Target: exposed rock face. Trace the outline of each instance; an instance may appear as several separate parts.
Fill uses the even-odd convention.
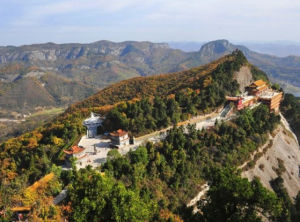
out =
[[[229,53],[229,52],[234,50],[234,46],[231,44],[226,40],[220,40],[216,41],[210,42],[202,46],[200,50],[200,54],[204,57],[210,58],[214,57],[215,58]]]
[[[183,70],[177,66],[187,59],[189,54],[181,51],[169,48],[167,44],[162,43],[140,42],[134,42],[130,41],[118,43],[107,41],[101,41],[88,44],[56,44],[52,43],[31,45],[16,47],[11,46],[5,47],[0,47],[0,69],[7,66],[14,64],[21,64],[25,66],[35,66],[42,70],[46,71],[50,70],[56,74],[69,78],[80,81],[95,88],[102,88],[112,83],[120,81],[129,78],[139,76],[144,76]],[[1,76],[1,70],[0,70],[0,78],[7,79]]]
[[[284,118],[282,116],[282,124],[277,128],[275,137],[273,139],[272,145],[267,151],[256,163],[255,167],[249,170],[242,173],[242,176],[246,177],[251,180],[255,177],[259,177],[263,185],[269,189],[271,189],[270,181],[278,176],[276,172],[280,164],[286,169],[281,175],[284,180],[284,184],[286,188],[288,193],[291,198],[295,197],[300,190],[300,173],[299,169],[300,163],[300,148],[296,137],[289,128]]]
[[[234,73],[234,79],[236,79],[240,86],[240,91],[243,92],[245,91],[245,87],[251,84],[253,81],[251,70],[249,66],[243,66],[239,71]]]
[[[108,55],[117,56],[123,56],[133,51],[141,51],[146,54],[150,53],[154,50],[167,49],[171,50],[167,44],[161,43],[139,42],[127,42],[117,43],[106,41],[100,41],[95,43],[87,44],[56,44],[52,43],[31,45],[18,47],[12,47],[12,46],[0,48],[0,64],[19,61],[20,62],[26,62],[33,63],[39,61],[48,61],[52,62],[61,59],[68,60],[77,59],[83,57],[88,57]]]

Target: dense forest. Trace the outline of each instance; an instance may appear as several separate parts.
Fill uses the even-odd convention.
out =
[[[241,179],[239,172],[233,168],[245,162],[256,148],[264,143],[268,132],[272,132],[279,122],[279,117],[269,113],[267,107],[261,105],[255,109],[242,111],[236,120],[226,123],[220,123],[212,130],[196,130],[193,125],[188,126],[188,133],[182,127],[170,129],[166,139],[161,143],[155,144],[149,143],[144,147],[140,147],[135,151],[130,152],[125,156],[121,156],[116,149],[111,151],[107,162],[101,167],[102,175],[90,169],[68,172],[65,182],[71,186],[72,191],[66,203],[70,203],[70,209],[77,209],[68,213],[73,221],[84,221],[86,217],[91,221],[103,220],[112,221],[138,221],[142,218],[151,221],[180,221],[179,217],[185,221],[251,221],[260,221],[261,214],[271,219],[284,217],[287,211],[283,198],[267,190],[256,180],[250,182],[246,179]],[[190,209],[185,208],[186,203],[195,195],[196,189],[191,189],[199,186],[209,180],[211,188],[208,194],[209,200],[208,204],[199,202],[199,206],[203,214],[192,214]],[[128,207],[137,210],[133,218]],[[100,199],[93,193],[103,193]],[[91,186],[99,183],[99,187]],[[142,205],[144,210],[138,210]],[[134,203],[129,202],[134,199]]]
[[[1,182],[0,193],[0,210],[6,209],[8,213],[5,220],[9,221],[10,208],[14,206],[32,204],[31,216],[35,221],[58,220],[62,215],[72,221],[205,221],[210,221],[213,215],[221,221],[241,221],[251,218],[255,221],[260,221],[260,215],[280,222],[289,215],[290,220],[296,221],[298,202],[294,205],[287,197],[283,188],[279,182],[274,183],[278,187],[276,195],[262,187],[257,179],[252,182],[242,179],[236,167],[249,159],[251,153],[266,142],[268,133],[273,131],[281,118],[271,113],[263,105],[251,110],[241,111],[236,119],[228,122],[217,122],[214,128],[206,130],[196,130],[194,125],[187,126],[187,132],[181,127],[176,127],[176,123],[197,114],[209,113],[225,104],[225,95],[235,95],[240,87],[232,75],[244,65],[249,65],[240,50],[211,64],[174,74],[128,80],[103,90],[85,101],[72,106],[63,114],[38,129],[0,144],[0,178]],[[79,170],[63,171],[58,166],[64,162],[63,150],[76,143],[85,130],[81,121],[90,114],[90,110],[106,115],[105,131],[121,128],[129,131],[134,135],[143,135],[152,131],[174,125],[165,140],[156,144],[149,143],[122,157],[116,150],[110,152],[106,163],[96,170],[89,168]],[[199,208],[203,214],[193,214],[185,206],[205,181],[211,182],[207,204],[199,202]],[[69,194],[62,206],[49,205],[49,199],[58,194],[66,186]],[[52,173],[53,177],[50,184],[46,185],[34,192],[28,186]],[[254,78],[263,74],[257,69]],[[221,195],[222,190],[226,191]]]
[[[145,97],[140,100],[141,101],[121,103],[107,114],[104,130],[109,130],[124,129],[131,132],[135,135],[142,135],[158,129],[165,128],[170,125],[189,118],[197,114],[209,113],[216,109],[225,103],[225,95],[237,95],[239,88],[237,81],[233,79],[233,73],[239,70],[242,65],[246,63],[245,57],[238,51],[237,51],[235,56],[239,59],[232,61],[227,61],[217,66],[217,68],[208,76],[199,80],[195,83],[194,88],[186,88],[178,91],[174,94],[171,94],[167,97],[162,97],[156,96],[153,98]]]
[[[291,94],[286,94],[284,100],[281,105],[281,110],[284,115],[290,124],[293,130],[297,136],[299,141],[300,141],[300,99],[296,97]]]

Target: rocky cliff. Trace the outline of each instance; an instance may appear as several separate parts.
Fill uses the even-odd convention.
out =
[[[253,168],[246,170],[241,174],[251,180],[255,177],[259,177],[263,185],[271,190],[272,188],[270,184],[271,180],[275,179],[280,175],[284,180],[284,185],[290,197],[294,198],[300,190],[300,149],[299,144],[295,135],[291,130],[287,122],[283,116],[281,116],[281,123],[275,131],[270,136],[270,140],[256,153],[256,157],[261,157],[259,158],[253,158],[257,159],[255,164]]]

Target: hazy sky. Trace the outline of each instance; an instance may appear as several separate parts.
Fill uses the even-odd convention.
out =
[[[281,40],[300,41],[300,0],[0,0],[0,45],[16,45],[46,42],[91,42],[104,39],[113,41],[136,40],[146,40],[158,42],[167,41],[206,41],[224,38],[234,41],[272,41]]]

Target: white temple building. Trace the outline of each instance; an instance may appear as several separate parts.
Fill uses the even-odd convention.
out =
[[[101,116],[94,114],[96,113],[91,112],[91,117],[83,121],[83,125],[87,127],[87,138],[93,138],[97,135],[97,131],[98,127],[102,125],[103,119]]]

